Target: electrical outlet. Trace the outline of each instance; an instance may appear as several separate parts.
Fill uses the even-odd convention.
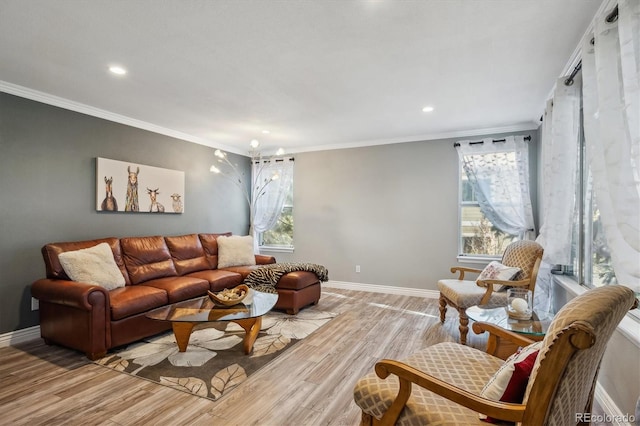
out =
[[[355,271],[356,273],[360,273],[361,272],[361,268],[360,265],[356,265],[355,267]]]
[[[35,298],[32,297],[31,300],[31,310],[34,311],[39,310],[39,300]]]

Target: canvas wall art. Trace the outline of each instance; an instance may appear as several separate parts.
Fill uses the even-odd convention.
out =
[[[185,172],[144,165],[102,158],[96,158],[96,210],[100,211],[152,213],[184,213]]]

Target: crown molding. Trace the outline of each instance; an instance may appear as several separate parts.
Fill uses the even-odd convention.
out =
[[[210,147],[219,149],[239,155],[248,156],[246,152],[239,150],[235,147],[221,144],[216,144],[209,140],[160,126],[94,107],[74,101],[39,91],[0,80],[0,91],[17,96],[80,113],[137,128],[159,134],[186,141]]]
[[[28,99],[95,117],[164,135],[175,138],[244,156],[248,156],[247,152],[240,150],[235,147],[221,144],[214,144],[212,141],[146,122],[84,104],[36,90],[0,80],[0,91]],[[356,148],[444,139],[482,136],[493,134],[535,130],[539,127],[534,121],[508,126],[476,129],[441,133],[416,135],[405,137],[338,143],[305,147],[294,147],[286,149],[288,154],[319,151]]]
[[[509,126],[486,128],[441,133],[417,135],[405,137],[364,141],[354,142],[339,143],[306,147],[297,147],[287,148],[287,153],[298,153],[320,151],[357,148],[382,145],[386,145],[446,139],[483,136],[494,134],[537,130],[538,125],[535,121],[523,123]]]

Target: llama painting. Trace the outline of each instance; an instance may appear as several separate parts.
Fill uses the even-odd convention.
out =
[[[130,165],[127,169],[128,176],[127,183],[127,191],[126,196],[125,211],[131,211],[135,212],[139,211],[138,196],[138,176],[140,169],[138,166],[135,172],[132,171]]]
[[[122,212],[143,214],[154,213],[168,213],[179,214],[184,212],[184,199],[183,195],[185,190],[185,172],[139,164],[102,158],[96,158],[96,210],[100,212]],[[143,199],[139,199],[138,187],[143,191],[140,195]],[[149,197],[145,202],[144,189]]]
[[[101,205],[101,210],[106,211],[117,211],[118,209],[116,200],[113,196],[112,185],[113,181],[113,177],[107,178],[105,175],[104,179],[106,186],[105,192],[106,192],[105,198]]]

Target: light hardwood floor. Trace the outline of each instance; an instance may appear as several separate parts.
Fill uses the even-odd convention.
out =
[[[253,375],[230,394],[215,402],[108,369],[91,363],[80,353],[55,346],[46,346],[40,339],[17,346],[0,349],[0,424],[58,425],[85,424],[122,425],[150,424],[281,425],[357,425],[361,414],[353,401],[353,387],[358,378],[373,370],[374,363],[383,358],[403,358],[427,345],[426,330],[438,321],[437,300],[403,296],[325,288],[320,303],[321,309],[338,313],[337,317]]]
[[[253,375],[230,394],[215,402],[93,364],[80,353],[55,346],[46,346],[40,339],[14,347],[0,348],[0,425],[204,425],[358,425],[361,413],[353,401],[353,387],[358,378],[373,370],[374,364],[382,358],[400,359],[437,341],[457,339],[457,318],[451,309],[445,327],[439,325],[437,300],[406,296],[362,292],[325,288],[320,303],[321,309],[338,313],[337,317]],[[469,332],[469,344],[481,348],[486,340]]]

